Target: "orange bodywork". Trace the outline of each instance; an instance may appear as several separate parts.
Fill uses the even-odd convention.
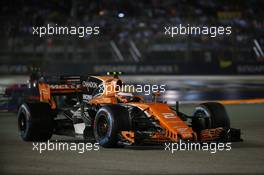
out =
[[[183,121],[178,117],[176,113],[169,108],[168,105],[161,103],[129,103],[130,105],[138,107],[142,110],[146,112],[144,113],[149,117],[153,118],[160,123],[157,123],[164,129],[162,133],[158,132],[154,134],[151,138],[154,140],[161,141],[174,141],[176,142],[180,140],[178,139],[189,140],[197,140],[197,137],[195,132]],[[129,133],[125,132],[122,132],[123,136],[127,138]],[[133,137],[133,132],[130,132],[130,136],[129,140],[132,140],[134,136]]]
[[[141,102],[136,102],[126,103],[123,105],[134,106],[139,108],[144,112],[146,116],[154,119],[163,128],[162,132],[157,132],[152,134],[150,138],[155,141],[161,142],[168,141],[172,141],[177,142],[181,139],[184,140],[197,141],[197,133],[193,131],[191,127],[186,124],[177,114],[176,112],[171,109],[167,104],[161,103],[145,103],[142,97],[139,97],[142,99]],[[100,79],[103,83],[104,87],[106,87],[102,93],[92,98],[88,103],[92,105],[117,104],[118,102],[116,95],[116,87],[117,83],[123,82],[119,78],[111,76],[99,76],[95,78]],[[44,83],[39,83],[38,86],[39,87],[40,99],[41,102],[45,102],[50,104],[52,109],[56,109],[56,104],[52,97],[53,94],[64,94],[71,93],[82,92],[81,85],[68,85],[64,84],[60,85],[51,85]],[[220,134],[220,127],[215,129],[209,129],[202,131],[199,135],[199,140],[206,141],[212,140],[218,138]],[[136,142],[135,141],[135,135],[133,131],[122,131],[121,134],[123,138],[132,143]]]
[[[72,93],[81,92],[80,85],[75,86],[71,85],[64,84],[60,85],[50,85],[46,83],[39,83],[38,86],[40,97],[40,101],[42,102],[49,103],[52,109],[56,109],[56,102],[53,100],[52,95],[57,94],[67,94]]]
[[[221,133],[223,132],[223,128],[221,127],[218,128],[208,129],[206,129],[201,131],[200,136],[200,138],[201,136],[200,141],[212,141],[217,139],[220,138]]]

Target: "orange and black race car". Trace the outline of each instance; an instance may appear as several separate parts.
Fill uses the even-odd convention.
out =
[[[18,111],[18,124],[20,135],[24,141],[45,141],[51,138],[53,134],[77,136],[83,136],[84,139],[94,140],[104,147],[114,147],[120,143],[125,144],[134,144],[176,142],[180,140],[204,142],[217,141],[240,141],[240,130],[231,128],[229,118],[223,105],[215,102],[204,103],[195,108],[194,116],[189,116],[179,111],[179,106],[177,101],[175,107],[171,107],[164,102],[158,102],[155,93],[153,100],[149,102],[144,101],[143,97],[134,95],[130,92],[120,91],[123,83],[116,73],[105,76],[62,76],[58,77],[48,76],[41,76],[36,80],[32,86],[28,86],[33,93],[25,98]]]

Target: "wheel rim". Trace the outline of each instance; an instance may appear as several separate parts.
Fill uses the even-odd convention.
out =
[[[19,118],[19,123],[18,121],[19,127],[20,132],[25,132],[27,126],[25,125],[27,125],[26,118],[24,114],[21,114]]]
[[[199,118],[199,122],[204,126],[202,127],[206,127],[203,129],[207,128],[210,128],[211,126],[211,122],[210,124],[211,120],[210,116],[209,116],[203,111],[200,110],[196,112],[195,115],[195,116]]]
[[[99,138],[102,138],[106,136],[108,131],[109,125],[107,121],[106,116],[103,116],[103,115],[99,118],[98,123],[97,127],[98,126],[97,130]]]

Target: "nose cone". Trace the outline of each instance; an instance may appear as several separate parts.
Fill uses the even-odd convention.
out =
[[[152,103],[154,104],[149,104],[149,108],[150,110],[153,114],[159,121],[161,126],[166,130],[165,134],[170,140],[175,141],[177,142],[179,139],[188,140],[194,140],[194,135],[195,135],[191,127],[190,127],[183,121],[181,119],[177,114],[175,111],[171,110],[169,106],[167,104],[159,103]]]

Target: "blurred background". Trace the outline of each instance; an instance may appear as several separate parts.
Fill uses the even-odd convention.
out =
[[[263,49],[264,45],[264,10],[264,1],[258,0],[223,0],[219,1],[203,0],[198,1],[190,0],[142,0],[138,1],[124,0],[51,0],[47,1],[33,0],[5,0],[0,2],[0,33],[1,37],[0,46],[0,61],[1,87],[2,91],[11,84],[18,84],[25,81],[29,74],[31,67],[39,67],[48,74],[104,74],[108,71],[122,71],[126,75],[135,75],[125,77],[129,83],[154,83],[158,84],[166,83],[168,92],[165,96],[168,101],[181,100],[205,100],[251,98],[257,98],[264,97],[263,87],[264,61]],[[83,38],[67,35],[48,35],[44,37],[32,36],[32,26],[47,26],[47,24],[56,24],[60,26],[100,26],[100,36],[87,35]],[[164,35],[164,26],[176,26],[180,24],[194,26],[232,26],[232,34],[219,36],[212,38],[208,35],[179,35],[173,38]],[[150,78],[149,75],[155,75]]]
[[[260,0],[250,0],[246,1],[228,0],[217,1],[205,0],[198,1],[190,0],[143,0],[139,1],[107,0],[98,1],[94,0],[51,0],[47,1],[31,0],[11,0],[0,2],[1,32],[0,59],[0,74],[20,74],[27,73],[29,66],[38,66],[47,71],[77,73],[104,73],[108,71],[123,71],[128,74],[264,74],[264,57],[262,49],[264,42],[263,37],[264,31],[263,10],[264,2]],[[32,26],[45,26],[49,24],[56,24],[63,26],[100,26],[100,36],[86,36],[82,38],[67,35],[47,36],[41,38],[32,35]],[[204,35],[179,35],[173,38],[164,35],[164,25],[176,26],[180,24],[196,26],[232,26],[232,34],[227,36],[223,35],[214,38]]]

